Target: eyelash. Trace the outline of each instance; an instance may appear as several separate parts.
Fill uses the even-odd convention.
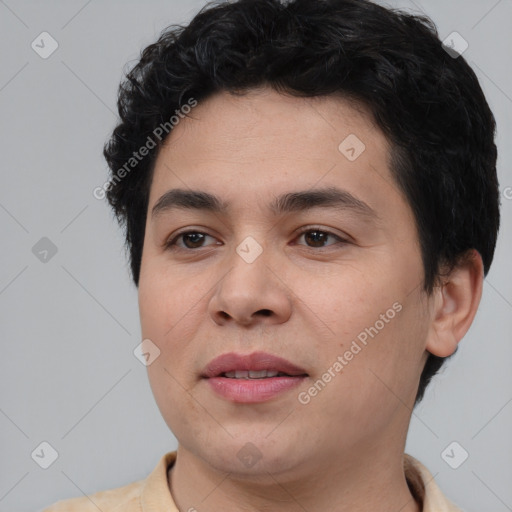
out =
[[[207,247],[189,248],[177,247],[176,242],[182,237],[189,234],[199,234],[207,236],[212,236],[198,230],[188,230],[178,234],[164,244],[164,249],[171,251],[184,251],[188,252],[193,251],[199,251],[200,249],[204,249]],[[320,227],[309,227],[302,230],[298,233],[296,238],[301,238],[305,233],[315,232],[325,234],[338,240],[338,243],[345,244],[349,243],[349,241],[331,232]],[[321,252],[326,250],[333,245],[338,245],[336,244],[332,244],[328,246],[317,248],[318,247],[305,246],[312,249],[316,249],[316,252]]]

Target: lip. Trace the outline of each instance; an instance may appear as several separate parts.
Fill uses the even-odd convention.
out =
[[[299,385],[308,376],[305,370],[282,358],[265,352],[256,352],[246,355],[232,353],[226,353],[214,359],[206,366],[201,375],[207,381],[214,392],[229,401],[241,403],[255,403],[267,401]],[[238,371],[259,371],[264,370],[275,371],[288,374],[285,376],[279,376],[260,379],[236,379],[223,376],[225,372]]]
[[[227,372],[239,370],[244,371],[252,370],[256,371],[267,370],[271,370],[285,373],[291,376],[306,375],[305,370],[282,358],[265,352],[254,352],[254,353],[243,355],[235,353],[227,353],[214,358],[205,368],[201,376],[207,378],[217,377]]]

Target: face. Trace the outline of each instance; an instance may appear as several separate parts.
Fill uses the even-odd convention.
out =
[[[389,173],[389,143],[364,110],[335,97],[305,98],[288,97],[266,88],[239,96],[221,92],[196,106],[189,117],[178,122],[158,156],[151,186],[139,286],[139,304],[143,338],[152,340],[161,353],[148,367],[150,383],[160,411],[183,450],[223,471],[281,473],[322,466],[341,457],[355,460],[378,447],[402,449],[421,370],[426,359],[425,348],[431,309],[421,290],[423,271],[418,236],[410,207]],[[191,195],[192,190],[209,196]],[[246,373],[250,370],[275,373]]]

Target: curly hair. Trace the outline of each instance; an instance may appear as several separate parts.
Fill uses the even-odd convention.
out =
[[[412,207],[418,231],[424,270],[423,290],[430,294],[440,279],[442,267],[454,268],[472,248],[480,252],[486,276],[493,258],[500,221],[499,189],[496,171],[495,121],[475,74],[465,60],[443,46],[433,22],[428,18],[380,6],[366,0],[240,0],[206,5],[187,26],[172,25],[163,31],[157,41],[143,50],[139,61],[126,75],[119,86],[118,105],[120,120],[103,150],[112,178],[103,191],[119,222],[124,228],[133,281],[138,286],[150,186],[156,157],[165,137],[157,138],[146,157],[137,160],[135,169],[127,172],[126,165],[140,147],[144,147],[154,131],[192,99],[199,102],[219,91],[241,94],[253,88],[270,86],[279,92],[305,97],[337,95],[366,105],[391,145],[391,173]],[[446,359],[430,354],[421,375],[415,405],[422,399],[426,387]]]

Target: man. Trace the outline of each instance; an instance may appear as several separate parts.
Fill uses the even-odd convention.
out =
[[[178,451],[165,454],[149,478],[119,488],[57,503],[46,511],[276,511],[361,510],[435,512],[460,510],[442,494],[426,467],[403,451],[412,410],[421,399],[427,384],[469,329],[481,299],[483,279],[492,261],[499,224],[499,209],[494,120],[475,76],[463,58],[442,45],[430,21],[359,0],[242,0],[204,8],[185,29],[170,29],[144,51],[140,61],[121,85],[118,105],[121,119],[104,151],[113,176],[104,191],[119,220],[124,223],[134,283],[138,287],[141,324],[151,386],[160,411],[179,443]]]

